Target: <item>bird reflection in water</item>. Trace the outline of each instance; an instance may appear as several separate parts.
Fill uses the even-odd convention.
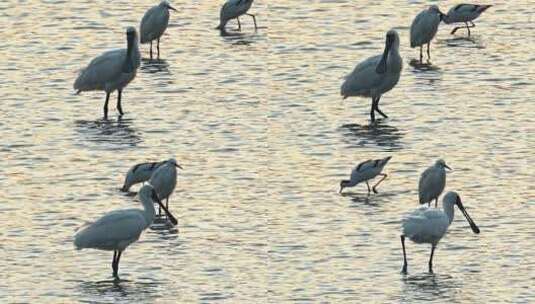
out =
[[[166,60],[162,59],[150,59],[144,58],[141,60],[142,64],[140,70],[144,73],[154,74],[163,72],[163,73],[171,75],[170,71],[169,70],[169,65]]]
[[[439,300],[444,303],[448,302],[453,303],[459,303],[455,300],[455,296],[458,290],[462,290],[461,284],[449,275],[441,275],[426,273],[411,275],[406,275],[401,278],[404,284],[402,295],[403,302],[412,302],[411,300],[417,301],[416,300],[424,298],[431,302],[434,300]]]
[[[353,147],[373,146],[377,146],[385,148],[389,151],[401,150],[403,147],[400,141],[404,134],[397,128],[386,124],[383,120],[380,119],[369,125],[350,124],[342,125],[339,129],[343,132],[344,140]]]
[[[110,280],[91,282],[82,282],[80,285],[81,294],[87,297],[90,302],[97,299],[108,298],[127,299],[132,297],[132,302],[135,298],[136,301],[143,300],[140,302],[146,302],[142,299],[153,301],[156,298],[158,298],[158,291],[161,286],[161,282],[134,282],[122,279],[113,279],[115,280]]]
[[[101,119],[94,121],[79,120],[75,122],[76,128],[81,137],[80,139],[85,142],[102,143],[117,146],[135,146],[142,141],[141,137],[137,135],[137,131],[133,128],[132,119],[126,119],[119,117],[116,121],[108,119]]]
[[[414,68],[416,72],[419,71],[423,71],[421,72],[428,71],[439,71],[440,69],[438,66],[434,65],[429,61],[425,62],[420,62],[419,60],[415,59],[411,59],[409,63],[410,66]]]

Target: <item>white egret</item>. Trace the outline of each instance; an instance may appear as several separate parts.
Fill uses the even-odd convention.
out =
[[[384,167],[388,162],[391,158],[391,156],[382,159],[370,160],[365,161],[361,163],[353,169],[351,173],[350,180],[342,180],[340,184],[340,189],[339,193],[341,193],[344,188],[356,186],[359,183],[365,181],[368,189],[368,195],[370,192],[370,187],[368,181],[374,178],[379,175],[383,177],[372,187],[374,193],[378,193],[376,188],[383,180],[387,178],[387,174],[381,173]]]
[[[177,167],[183,169],[176,161],[173,157],[163,163],[158,169],[154,172],[149,180],[149,184],[153,186],[157,193],[160,200],[166,200],[166,207],[168,208],[169,197],[173,192],[176,186],[177,182]],[[159,214],[161,214],[161,210],[159,210]]]
[[[92,60],[86,68],[81,71],[74,84],[74,89],[79,93],[85,91],[101,90],[106,92],[106,97],[104,107],[104,118],[107,119],[108,109],[108,103],[111,92],[118,90],[117,109],[122,117],[123,113],[121,104],[122,90],[135,78],[140,62],[140,56],[136,31],[134,27],[128,27],[126,32],[127,36],[127,48],[109,51],[102,54]]]
[[[383,54],[369,58],[357,65],[353,71],[347,76],[345,81],[341,87],[341,94],[344,99],[350,96],[372,97],[372,102],[370,114],[372,123],[375,121],[375,110],[385,118],[389,117],[379,109],[379,101],[382,95],[392,89],[397,83],[400,77],[402,66],[402,59],[399,53],[399,35],[394,29],[387,31],[385,48]]]
[[[106,214],[94,222],[82,227],[75,235],[74,240],[74,244],[77,249],[91,248],[101,250],[114,251],[112,263],[113,276],[118,278],[118,272],[120,259],[123,251],[131,244],[137,241],[144,230],[150,226],[154,219],[155,215],[155,211],[153,201],[157,202],[166,213],[172,223],[176,225],[177,221],[173,216],[158,198],[155,190],[149,185],[144,185],[139,192],[139,197],[144,209],[126,209],[113,211]]]
[[[255,15],[247,13],[251,6],[252,6],[253,0],[227,0],[222,7],[220,11],[220,24],[215,28],[224,32],[227,22],[232,19],[237,19],[238,25],[238,30],[241,30],[241,24],[239,18],[240,16],[245,14],[251,16],[253,19],[255,29],[259,28],[257,26],[256,19]]]
[[[164,0],[165,1],[161,1],[159,5],[154,6],[147,10],[142,19],[140,25],[140,42],[143,44],[150,43],[150,58],[153,59],[152,44],[152,40],[157,40],[157,53],[158,59],[160,56],[160,38],[168,27],[169,17],[169,10],[178,11],[172,7],[168,1]]]
[[[468,32],[468,36],[470,36],[470,28],[475,27],[473,20],[477,19],[482,13],[493,5],[486,5],[464,4],[458,4],[452,8],[448,11],[447,15],[444,16],[443,20],[446,24],[459,23],[464,23],[466,28]],[[455,27],[451,32],[452,35],[459,29],[464,28],[463,26],[459,27]]]
[[[150,162],[144,163],[137,164],[128,170],[121,192],[128,192],[131,187],[136,184],[148,181],[152,175],[164,162]]]
[[[415,18],[412,23],[410,30],[410,44],[411,48],[419,46],[420,48],[420,62],[422,62],[423,56],[423,45],[427,43],[427,51],[428,59],[430,59],[430,43],[436,34],[440,23],[443,17],[442,13],[436,5],[433,5],[428,8],[420,12]]]
[[[454,217],[454,204],[458,207],[464,215],[474,233],[479,234],[480,230],[466,211],[457,192],[448,192],[443,199],[443,211],[435,208],[420,207],[403,219],[402,224],[402,230],[401,241],[403,252],[403,264],[402,273],[407,273],[407,262],[405,246],[405,236],[416,243],[428,243],[432,245],[429,263],[429,272],[433,274],[432,265],[433,257],[435,249],[438,243],[445,234]]]
[[[445,169],[452,169],[446,164],[444,160],[440,159],[435,162],[435,164],[427,168],[421,175],[419,181],[418,189],[419,193],[419,200],[420,204],[429,203],[429,207],[432,200],[435,199],[435,208],[438,203],[438,199],[440,195],[443,191],[445,187],[446,181],[446,173]]]

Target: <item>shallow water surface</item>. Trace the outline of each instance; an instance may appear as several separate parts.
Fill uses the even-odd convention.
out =
[[[161,43],[162,59],[148,61],[148,46],[142,45],[143,60],[137,77],[123,92],[124,118],[117,118],[114,93],[110,102],[110,120],[102,120],[103,92],[88,92],[75,96],[71,87],[79,69],[95,56],[110,48],[125,47],[125,26],[136,25],[153,1],[6,1],[0,4],[4,38],[0,48],[1,145],[0,192],[0,257],[3,275],[0,281],[0,302],[179,303],[391,302],[480,303],[503,302],[526,303],[535,301],[532,283],[535,278],[534,240],[535,190],[533,186],[534,140],[535,44],[530,38],[535,28],[529,0],[499,1],[477,21],[471,39],[461,30],[451,37],[451,26],[442,25],[431,48],[431,64],[417,64],[418,50],[409,48],[408,30],[413,17],[428,4],[424,1],[256,1],[252,8],[260,27],[255,33],[251,18],[242,16],[242,34],[222,37],[213,28],[218,24],[220,1],[172,1],[179,12],[171,14],[170,26]],[[184,168],[169,205],[180,223],[174,230],[158,224],[145,232],[140,241],[126,250],[121,261],[121,282],[111,280],[111,252],[73,250],[72,239],[76,228],[110,210],[140,206],[136,198],[118,192],[128,168],[138,162],[162,160],[174,156]],[[418,175],[438,158],[443,158],[454,170],[448,174],[447,190],[457,190],[482,233],[475,236],[459,213],[435,253],[435,275],[426,274],[429,246],[408,243],[409,275],[401,276],[400,219],[417,206]],[[385,32],[392,27],[399,30],[404,67],[399,85],[381,98],[381,109],[391,117],[369,126],[369,99],[349,98],[343,102],[338,92],[344,77],[359,61],[382,52]],[[385,171],[389,174],[376,195],[367,196],[364,184],[338,195],[339,183],[359,161],[393,155]],[[455,2],[439,2],[444,12]]]

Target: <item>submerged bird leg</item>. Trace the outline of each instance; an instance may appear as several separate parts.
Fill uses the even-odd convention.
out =
[[[160,42],[160,38],[158,38],[157,41],[157,57],[159,60],[160,56],[160,48],[159,46]]]
[[[432,59],[430,57],[430,42],[428,42],[427,45],[427,52],[428,60]]]
[[[389,117],[380,110],[378,105],[381,97],[380,95],[379,97],[377,97],[375,106],[375,110],[381,115],[385,118],[387,118]]]
[[[150,59],[154,58],[153,57],[152,46],[152,39],[150,42]]]
[[[106,97],[104,106],[103,110],[104,112],[104,119],[107,119],[108,109],[108,105],[110,94],[110,92],[106,92]]]
[[[371,122],[373,123],[375,120],[375,114],[376,100],[373,96],[372,99],[372,101],[370,113]]]
[[[124,115],[121,104],[122,93],[122,89],[119,89],[118,92],[117,107],[117,109],[122,117],[123,113]]]
[[[383,180],[387,178],[387,174],[382,173],[378,174],[378,175],[384,176],[372,187],[373,192],[377,194],[379,192],[376,189],[376,188]]]
[[[256,30],[258,28],[257,25],[255,15],[247,13],[247,15],[251,16],[253,19],[254,25]]]
[[[120,259],[122,252],[123,251],[117,250],[117,255],[114,269],[113,270],[113,276],[116,278],[118,278],[118,272]]]
[[[241,31],[241,24],[239,18],[240,17],[237,17],[238,27],[238,31]]]
[[[430,254],[429,267],[429,273],[433,273],[432,266],[432,262],[434,253],[436,246],[435,244],[432,244],[431,255]]]
[[[403,251],[403,259],[404,261],[401,273],[406,274],[407,274],[407,268],[408,266],[406,257],[405,242],[405,237],[406,236],[402,235],[399,237],[401,238],[401,242]]]
[[[113,275],[116,276],[117,268],[117,250],[114,250],[113,260],[112,261],[112,265]]]

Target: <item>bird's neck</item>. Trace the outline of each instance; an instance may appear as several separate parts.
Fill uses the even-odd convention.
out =
[[[137,42],[137,40],[135,36],[130,36],[132,37],[128,37],[127,44],[127,50],[125,62],[123,68],[123,72],[128,73],[132,72],[135,68],[134,56],[136,52],[139,52]]]
[[[147,224],[147,228],[153,221],[155,216],[155,211],[154,204],[151,197],[147,196],[140,196],[140,199],[142,204],[144,208],[144,213],[143,215],[146,221]]]
[[[443,211],[448,217],[450,225],[451,224],[454,218],[454,205],[450,203],[444,202],[443,205]]]

